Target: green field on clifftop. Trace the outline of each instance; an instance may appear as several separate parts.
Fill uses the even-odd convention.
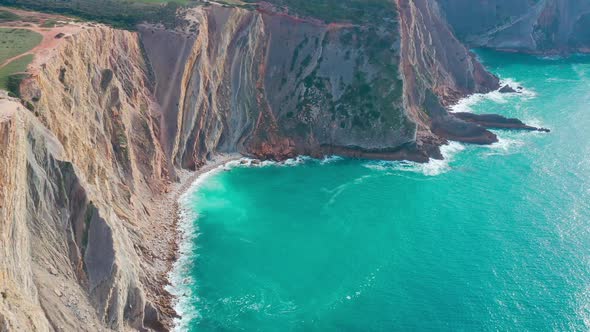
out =
[[[134,29],[136,25],[145,21],[152,22],[160,22],[166,25],[173,25],[175,22],[175,12],[179,6],[190,4],[195,1],[187,0],[104,0],[99,1],[93,0],[62,1],[48,0],[4,0],[4,4],[28,10],[55,13],[65,15],[75,16],[82,19],[96,21],[114,26],[119,28]]]
[[[9,59],[30,50],[39,44],[43,37],[38,33],[24,29],[0,28],[0,64]]]
[[[24,77],[21,73],[25,72],[29,63],[33,60],[33,55],[29,54],[12,61],[6,65],[0,68],[0,89],[7,90],[17,95],[18,95],[18,84],[22,79]]]
[[[10,85],[23,78],[18,74],[26,71],[27,66],[33,59],[33,55],[29,54],[21,57],[17,57],[22,54],[31,50],[41,42],[42,37],[39,33],[24,29],[0,28],[0,66],[0,89],[8,90],[17,94],[15,87]],[[16,58],[9,62],[3,63],[14,57]]]

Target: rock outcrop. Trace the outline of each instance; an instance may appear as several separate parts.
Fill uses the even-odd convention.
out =
[[[483,93],[499,88],[499,79],[488,73],[469,50],[457,40],[442,17],[437,2],[426,0],[396,0],[400,18],[400,29],[402,41],[401,54],[401,68],[404,79],[404,99],[407,112],[420,127],[415,143],[429,150],[429,155],[436,155],[437,151],[432,151],[431,146],[438,146],[448,139],[471,143],[490,144],[497,140],[496,136],[483,127],[462,121],[446,111],[445,107],[472,93]]]
[[[207,10],[195,9],[188,12],[193,24],[183,33],[158,29],[153,26],[141,26],[140,33],[148,57],[154,68],[158,101],[165,106],[166,118],[179,120],[169,123],[164,138],[166,149],[177,166],[196,168],[214,151],[237,151],[260,158],[283,159],[301,154],[318,156],[336,151],[346,155],[380,152],[412,142],[415,135],[415,124],[409,120],[404,110],[402,99],[403,84],[399,72],[399,38],[397,32],[381,28],[350,25],[326,24],[244,9],[213,7]],[[161,52],[166,47],[173,52]]]
[[[445,107],[468,94],[498,89],[498,79],[485,71],[472,54],[455,37],[434,1],[422,0],[396,0],[399,14],[393,28],[375,25],[329,24],[270,11],[210,6],[184,10],[182,27],[172,31],[156,25],[141,24],[137,33],[93,25],[58,39],[55,48],[35,66],[20,88],[23,103],[5,96],[0,96],[0,308],[0,330],[77,331],[117,330],[166,330],[174,314],[164,286],[175,248],[172,212],[160,203],[181,169],[197,169],[217,152],[236,152],[262,159],[284,159],[300,154],[316,156],[335,154],[355,157],[425,161],[441,157],[439,147],[449,139],[486,144],[495,141],[495,135],[476,122],[447,113]]]
[[[1,267],[15,270],[6,272],[6,282],[20,287],[3,287],[28,300],[41,314],[30,320],[12,319],[0,311],[6,327],[17,330],[18,324],[34,324],[21,330],[49,330],[38,326],[48,326],[55,330],[75,331],[94,331],[101,327],[115,330],[155,328],[162,326],[154,317],[145,314],[160,300],[156,292],[150,292],[151,303],[145,289],[161,289],[165,267],[145,259],[160,248],[143,248],[153,226],[153,199],[165,189],[167,176],[163,153],[156,135],[158,114],[151,97],[147,68],[136,34],[104,27],[84,30],[60,44],[54,56],[35,74],[20,87],[30,111],[21,106],[11,112],[2,125],[2,146],[7,148],[0,174],[3,192],[1,212],[7,225],[0,233],[8,237],[1,247],[16,250],[6,255]],[[10,304],[17,298],[10,293],[3,301]]]
[[[473,46],[495,48],[495,49],[547,54],[558,53],[590,52],[590,2],[583,0],[505,0],[485,1],[463,0],[438,0],[449,23],[460,38]]]
[[[479,125],[485,128],[492,129],[501,129],[522,130],[531,131],[550,132],[550,130],[546,128],[540,128],[528,125],[527,125],[518,119],[512,118],[507,118],[503,116],[495,114],[479,114],[463,112],[457,112],[452,115],[466,122],[474,123]]]

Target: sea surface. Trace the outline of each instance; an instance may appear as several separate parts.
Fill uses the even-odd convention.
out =
[[[300,158],[281,164],[265,163],[257,168],[231,164],[203,176],[182,199],[184,213],[182,255],[174,270],[172,291],[179,296],[177,308],[182,316],[177,322],[178,331],[397,331],[430,330],[453,331],[588,331],[590,327],[590,57],[548,58],[478,51],[485,66],[506,82],[524,87],[524,94],[479,94],[462,101],[454,110],[481,113],[498,113],[553,130],[549,133],[497,131],[501,142],[488,147],[453,143],[443,148],[446,159],[425,164],[353,160],[334,158],[319,160]]]

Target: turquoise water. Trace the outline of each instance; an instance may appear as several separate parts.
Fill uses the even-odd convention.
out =
[[[187,237],[176,271],[175,293],[181,295],[178,308],[183,316],[177,329],[192,331],[383,331],[406,330],[488,331],[580,331],[590,329],[590,58],[581,56],[568,59],[542,59],[529,56],[479,52],[487,67],[504,79],[510,79],[527,88],[523,95],[502,95],[495,93],[469,98],[456,108],[480,113],[491,112],[518,117],[530,123],[553,129],[551,134],[499,131],[500,143],[487,147],[453,144],[445,149],[447,160],[424,165],[335,159],[324,161],[303,160],[295,166],[229,167],[204,178],[185,198]]]

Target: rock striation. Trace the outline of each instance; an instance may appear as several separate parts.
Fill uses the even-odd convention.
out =
[[[498,79],[486,71],[465,46],[458,41],[436,2],[425,0],[395,0],[399,15],[391,26],[326,23],[262,9],[227,8],[215,5],[182,10],[180,25],[174,30],[142,23],[135,33],[92,24],[56,39],[54,48],[38,61],[20,87],[21,100],[0,95],[0,294],[0,330],[31,331],[168,330],[174,316],[169,295],[163,288],[175,251],[174,218],[165,197],[183,172],[200,168],[217,153],[237,153],[262,159],[282,160],[301,154],[316,156],[335,154],[353,157],[425,161],[441,157],[439,147],[449,139],[484,144],[495,142],[496,136],[485,128],[488,123],[448,113],[446,107],[470,93],[482,93],[499,88]]]

